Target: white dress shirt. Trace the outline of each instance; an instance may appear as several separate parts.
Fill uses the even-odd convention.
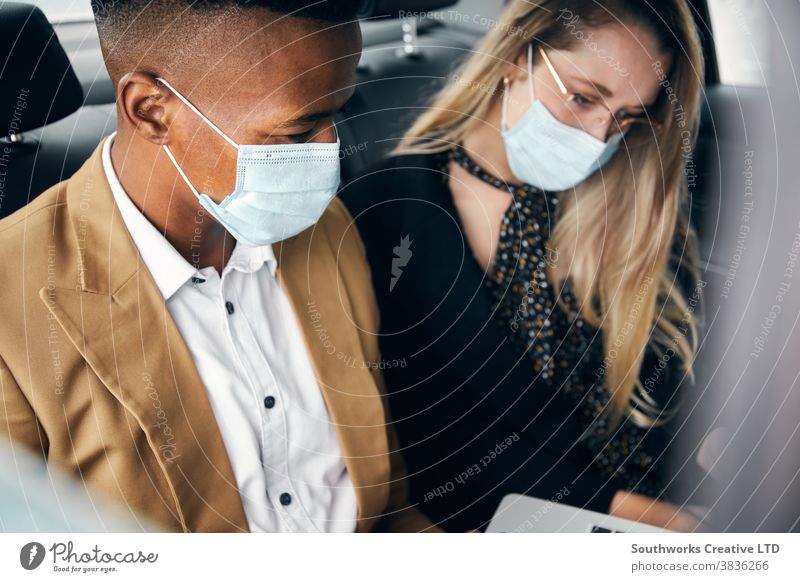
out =
[[[204,384],[231,463],[251,532],[351,532],[356,529],[357,499],[340,450],[338,438],[316,378],[296,317],[275,275],[276,261],[271,245],[252,247],[238,242],[221,276],[214,267],[194,268],[143,215],[127,196],[113,168],[110,152],[114,134],[105,141],[102,154],[105,172],[122,218],[144,262],[155,281],[178,328],[189,349]]]

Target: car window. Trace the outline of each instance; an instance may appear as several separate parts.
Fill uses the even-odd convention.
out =
[[[764,33],[768,15],[764,0],[709,0],[708,3],[721,83],[733,85],[763,85],[767,74],[766,65],[763,61],[764,49],[763,42],[766,37]],[[763,55],[760,60],[757,55]]]
[[[39,7],[47,17],[50,22],[55,23],[80,21],[93,20],[93,10],[96,6],[95,1],[85,0],[18,0],[28,4],[33,4]]]

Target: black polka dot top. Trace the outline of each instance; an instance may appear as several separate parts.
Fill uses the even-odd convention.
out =
[[[459,147],[453,147],[448,158],[481,180],[512,195],[512,201],[502,220],[494,264],[485,281],[493,301],[492,312],[497,324],[505,330],[516,350],[530,358],[532,371],[545,386],[567,400],[577,419],[575,439],[570,452],[600,470],[600,474],[619,482],[619,488],[658,498],[663,491],[657,463],[664,460],[665,435],[662,428],[640,428],[627,417],[610,432],[604,412],[608,410],[611,394],[604,380],[604,352],[601,332],[584,321],[580,313],[580,305],[570,288],[568,279],[555,290],[547,278],[547,266],[559,260],[558,251],[549,244],[549,238],[559,216],[559,201],[557,197],[527,184],[517,186],[500,180],[482,168]]]

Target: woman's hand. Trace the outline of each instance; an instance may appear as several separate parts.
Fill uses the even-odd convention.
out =
[[[680,509],[671,503],[656,500],[647,496],[625,491],[617,491],[609,507],[609,514],[613,516],[627,519],[675,531],[684,532],[699,531],[703,529],[698,519],[689,513]]]

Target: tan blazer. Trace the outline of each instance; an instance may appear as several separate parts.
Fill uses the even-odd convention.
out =
[[[248,526],[228,456],[202,382],[189,351],[123,223],[106,180],[99,147],[72,178],[53,187],[0,224],[0,433],[42,454],[52,464],[77,475],[91,491],[106,496],[137,515],[143,515],[169,531],[214,532],[248,531]],[[316,227],[274,246],[279,280],[294,308],[358,498],[358,530],[420,531],[433,526],[415,510],[405,506],[405,475],[393,432],[388,420],[381,375],[372,364],[380,361],[377,342],[378,314],[363,246],[344,204],[335,199]]]

